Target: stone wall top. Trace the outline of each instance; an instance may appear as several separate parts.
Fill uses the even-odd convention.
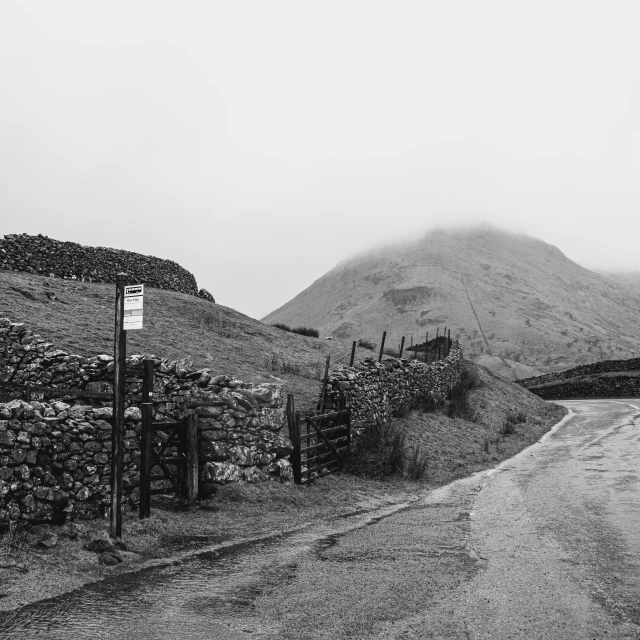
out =
[[[152,287],[185,293],[213,301],[213,297],[203,289],[199,292],[195,277],[188,271],[173,261],[112,248],[84,246],[73,242],[60,241],[41,235],[16,234],[4,236],[0,241],[0,268],[62,278],[101,283],[112,283],[116,281],[116,275],[120,272],[126,272],[131,282],[142,283]]]

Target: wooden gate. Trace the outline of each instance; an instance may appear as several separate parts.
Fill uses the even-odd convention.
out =
[[[351,440],[350,410],[342,399],[340,410],[313,416],[308,415],[301,419],[300,413],[295,411],[293,395],[289,394],[288,398],[287,411],[290,438],[293,446],[293,451],[290,457],[293,470],[294,480],[297,484],[307,484],[320,477],[342,468],[346,456],[350,450]]]
[[[144,360],[144,368],[142,398],[142,423],[140,469],[140,495],[139,518],[146,518],[150,516],[150,503],[151,495],[158,494],[175,493],[191,502],[198,498],[198,479],[197,418],[193,413],[184,420],[175,422],[153,422],[153,402],[152,398],[153,380],[153,360]],[[151,483],[162,481],[164,486],[152,489]]]

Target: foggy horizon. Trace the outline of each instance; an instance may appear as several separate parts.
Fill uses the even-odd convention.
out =
[[[328,2],[320,6],[285,1],[220,3],[116,2],[103,6],[74,1],[20,3],[10,0],[3,5],[0,27],[0,74],[5,92],[0,107],[0,233],[40,233],[59,240],[123,249],[173,260],[189,270],[219,303],[260,319],[285,303],[338,263],[377,246],[417,238],[436,227],[486,224],[539,238],[587,269],[610,272],[640,270],[637,240],[640,230],[640,85],[637,68],[640,46],[635,34],[640,8],[632,1],[603,4],[564,0],[523,6],[503,1],[443,3]]]

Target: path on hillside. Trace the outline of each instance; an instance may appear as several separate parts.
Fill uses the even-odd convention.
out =
[[[0,638],[134,638],[138,639],[243,638],[371,638],[408,640],[422,638],[500,639],[515,638],[537,639],[640,638],[640,495],[638,479],[640,452],[640,401],[628,400],[566,401],[573,413],[537,444],[497,468],[446,486],[411,504],[313,526],[307,530],[218,555],[205,554],[177,566],[151,570],[92,585],[71,594],[0,615]]]

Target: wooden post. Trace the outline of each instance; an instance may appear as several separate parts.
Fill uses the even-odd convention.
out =
[[[424,358],[425,364],[428,363],[428,332],[426,333],[425,342],[425,354]]]
[[[198,444],[198,418],[195,412],[188,415],[186,445],[187,443],[186,486],[186,498],[189,503],[193,503],[198,499],[199,489],[199,467]]]
[[[151,426],[153,418],[153,405],[152,401],[154,378],[154,362],[150,359],[144,359],[143,367],[142,408],[141,407],[142,417],[141,446],[140,461],[140,494],[139,517],[141,519],[150,517],[150,493],[151,459]]]
[[[114,342],[114,383],[112,433],[111,494],[110,534],[112,538],[122,538],[122,514],[121,509],[123,462],[124,428],[124,413],[126,362],[126,333],[124,329],[124,289],[128,275],[122,273],[118,273],[116,279],[115,321]]]
[[[402,358],[403,351],[404,349],[405,338],[403,335],[400,346],[399,358]]]
[[[413,337],[411,337],[410,340],[410,351],[413,350]],[[417,354],[417,350],[415,351],[414,352],[414,359],[416,359]]]
[[[380,363],[382,358],[386,336],[387,332],[385,330],[383,333],[382,339],[379,356],[379,361]]]
[[[301,459],[300,448],[299,413],[296,413],[295,408],[294,398],[293,394],[288,394],[287,400],[286,413],[290,439],[292,444],[293,450],[290,456],[290,461],[292,468],[295,483],[300,485],[301,479]]]
[[[357,345],[356,341],[353,341],[352,345],[352,349],[351,353],[350,362],[349,366],[352,367],[354,363],[355,354],[356,350],[356,345]]]
[[[321,394],[317,407],[318,414],[322,414],[324,410],[325,399],[326,395],[326,390],[328,382],[328,375],[330,363],[330,355],[326,356],[325,370]]]
[[[449,328],[447,339],[447,343],[446,356],[448,357],[450,354],[451,341],[450,334],[450,330]]]

